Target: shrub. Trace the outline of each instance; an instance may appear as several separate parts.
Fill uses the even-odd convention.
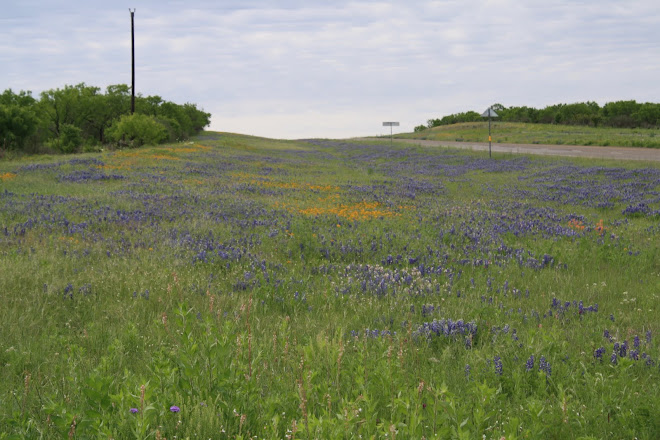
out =
[[[82,133],[81,129],[73,125],[69,124],[63,124],[60,129],[59,138],[57,144],[58,148],[64,153],[73,153],[77,152],[83,141],[81,132]]]
[[[134,114],[132,115],[125,115],[111,125],[107,132],[108,139],[118,143],[125,143],[133,147],[137,147],[146,144],[158,144],[168,139],[168,130],[152,116],[141,114]]]

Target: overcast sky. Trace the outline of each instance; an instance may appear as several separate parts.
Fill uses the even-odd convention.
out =
[[[397,131],[407,132],[430,119],[468,110],[483,111],[491,104],[542,106],[587,101],[606,102],[627,99],[660,103],[660,2],[656,0],[623,1],[603,0],[459,0],[424,1],[266,0],[134,0],[130,2],[83,0],[24,0],[4,3],[0,11],[0,89],[29,90],[37,97],[41,91],[81,83],[102,87],[131,81],[129,7],[135,8],[136,68],[136,92],[180,103],[192,102],[212,114],[211,129],[279,138],[331,137],[336,138],[390,133],[382,121],[400,121]]]

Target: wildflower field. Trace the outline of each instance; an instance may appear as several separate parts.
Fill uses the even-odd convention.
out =
[[[583,438],[658,439],[660,435],[660,167],[639,163],[584,161],[494,154],[493,160],[473,152],[351,141],[277,141],[208,131],[191,143],[92,154],[0,161],[0,438],[281,439],[496,439]]]

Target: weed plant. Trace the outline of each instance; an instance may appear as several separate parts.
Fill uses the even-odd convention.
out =
[[[286,142],[209,131],[192,143],[0,164],[0,439],[28,438],[417,439],[660,438],[660,361],[658,296],[660,292],[660,169],[650,165],[499,155],[490,160],[473,152],[372,143],[329,141]]]

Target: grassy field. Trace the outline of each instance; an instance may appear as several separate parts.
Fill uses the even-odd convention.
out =
[[[660,148],[660,129],[628,129],[603,127],[572,126],[548,124],[528,124],[522,123],[500,122],[493,120],[491,124],[491,133],[493,142],[508,143],[539,144],[591,145],[600,146],[616,146]],[[488,121],[476,123],[463,123],[436,127],[419,132],[399,134],[395,137],[403,138],[452,141],[488,142]]]
[[[331,141],[289,142],[209,132],[189,143],[102,153],[0,162],[0,438],[281,439],[540,439],[660,438],[660,167],[635,163],[493,155],[493,160],[473,152],[382,143]]]

